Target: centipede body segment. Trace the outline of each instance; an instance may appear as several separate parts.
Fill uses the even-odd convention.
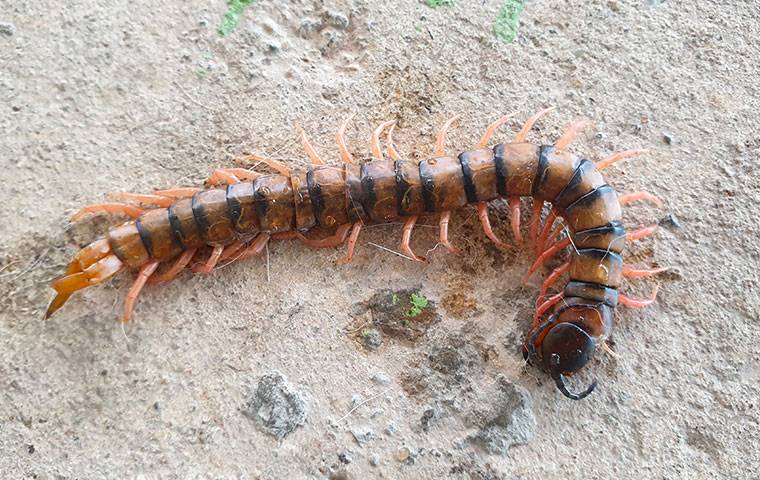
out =
[[[554,145],[536,145],[526,142],[526,134],[547,109],[531,117],[512,142],[485,147],[496,129],[512,115],[502,117],[490,126],[475,149],[452,156],[444,154],[445,135],[453,119],[439,132],[434,156],[419,162],[402,159],[392,142],[393,122],[386,122],[373,132],[371,143],[372,160],[355,164],[343,137],[346,123],[338,130],[337,141],[344,163],[340,166],[325,165],[301,130],[301,138],[312,165],[307,171],[293,171],[279,162],[255,156],[250,157],[277,173],[266,173],[240,168],[216,170],[208,180],[209,188],[182,187],[145,194],[118,193],[120,199],[141,204],[111,202],[85,206],[74,218],[94,213],[117,213],[131,218],[110,228],[107,235],[79,251],[63,276],[51,284],[57,292],[46,313],[46,319],[61,307],[74,292],[106,280],[125,268],[140,272],[127,297],[123,321],[127,321],[144,284],[169,281],[188,266],[198,273],[211,273],[222,260],[231,261],[260,255],[270,240],[296,238],[313,247],[337,247],[348,241],[348,252],[338,263],[350,262],[363,225],[396,221],[404,222],[400,251],[413,260],[424,260],[412,251],[409,242],[416,220],[423,215],[440,215],[440,241],[448,250],[455,250],[447,238],[451,211],[474,205],[487,237],[503,248],[511,248],[494,234],[487,212],[487,203],[500,198],[508,200],[512,214],[511,226],[516,243],[520,241],[519,197],[532,197],[534,204],[529,240],[537,258],[529,274],[563,250],[569,248],[569,259],[550,274],[541,288],[532,325],[523,348],[527,358],[548,371],[564,395],[577,400],[591,393],[596,382],[579,394],[568,391],[564,379],[581,369],[611,332],[614,309],[619,305],[645,306],[619,292],[624,276],[641,277],[661,272],[624,265],[625,239],[639,239],[655,231],[651,227],[627,234],[622,222],[622,204],[641,200],[659,203],[658,199],[645,191],[620,197],[606,182],[599,170],[640,151],[619,152],[598,163],[572,155],[566,148],[587,122],[574,122]],[[560,292],[546,298],[549,289],[565,275],[569,278]],[[321,240],[310,236],[315,227],[335,232]],[[552,206],[543,228],[538,224],[545,202]],[[388,159],[382,153],[380,137],[386,129]]]

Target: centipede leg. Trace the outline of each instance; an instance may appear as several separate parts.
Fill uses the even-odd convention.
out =
[[[581,132],[593,124],[588,120],[584,119],[582,120],[578,120],[570,124],[563,135],[555,142],[555,150],[561,151],[567,148],[577,136]]]
[[[651,268],[653,269],[635,268],[627,264],[623,266],[623,276],[630,278],[641,278],[651,276],[667,271],[669,267]]]
[[[102,282],[110,278],[117,273],[123,268],[123,264],[119,258],[112,254],[108,254],[91,264],[81,271],[63,276],[52,283],[52,287],[56,291],[56,295],[49,305],[44,318],[47,319],[56,311],[61,308],[71,295],[77,291]]]
[[[362,221],[358,221],[353,224],[350,235],[348,239],[347,251],[345,256],[340,258],[336,260],[336,265],[343,265],[351,262],[352,260],[356,244],[363,225]],[[345,235],[342,239],[345,240]]]
[[[641,300],[637,299],[632,299],[624,294],[620,294],[618,300],[619,304],[631,308],[643,308],[651,305],[655,302],[659,287],[655,286],[654,290],[650,298]]]
[[[267,244],[270,239],[270,235],[262,233],[257,236],[245,250],[243,250],[238,258],[240,260],[244,260],[253,257],[259,256],[263,254],[265,250]]]
[[[144,210],[133,205],[118,203],[103,202],[105,203],[94,204],[83,207],[71,217],[71,221],[74,222],[79,220],[88,214],[97,214],[101,213],[118,214],[122,214],[134,219],[137,218],[144,213]]]
[[[541,316],[548,310],[562,300],[565,295],[561,292],[551,297],[540,305],[536,310],[535,314],[534,314],[532,326],[535,327],[540,321]]]
[[[382,123],[374,130],[372,134],[370,143],[371,151],[373,159],[382,160],[383,158],[382,150],[380,142],[380,136],[385,128],[394,124],[394,121],[388,121],[383,123]]]
[[[434,155],[439,156],[443,155],[445,152],[445,144],[446,138],[448,131],[452,125],[459,117],[459,114],[448,119],[444,124],[439,131],[437,135],[435,144]]]
[[[130,201],[142,203],[142,204],[165,208],[171,205],[174,201],[172,198],[155,194],[140,194],[128,192],[112,192],[107,195],[113,199]]]
[[[394,122],[390,127],[387,134],[387,150],[389,157],[393,160],[401,160],[401,157],[396,149],[394,144],[392,135],[396,126]]]
[[[508,205],[510,209],[511,215],[511,226],[514,238],[517,245],[522,245],[523,239],[520,230],[520,198],[516,196],[509,196],[508,199]]]
[[[513,143],[521,143],[526,141],[527,135],[534,125],[536,121],[548,113],[555,109],[555,107],[549,107],[538,112],[528,119],[524,125],[515,137]]]
[[[459,253],[456,248],[452,246],[448,238],[448,228],[450,220],[451,215],[451,211],[445,211],[441,213],[439,224],[439,241],[449,252],[454,253]]]
[[[559,236],[565,227],[565,225],[561,222],[546,236],[543,231],[539,238],[538,245],[539,245],[538,252],[539,253],[545,250],[547,245],[553,244]]]
[[[538,232],[539,228],[541,225],[541,216],[543,208],[545,202],[543,200],[535,199],[533,200],[532,211],[529,229],[529,239],[535,250],[537,250]],[[547,224],[549,220],[547,217]]]
[[[278,161],[254,154],[251,154],[240,157],[234,161],[241,165],[252,165],[254,168],[260,164],[264,164],[281,175],[286,176],[290,176],[290,170],[286,165]]]
[[[638,201],[645,201],[651,203],[659,208],[663,208],[663,202],[657,197],[649,192],[641,191],[622,195],[618,198],[620,205],[626,205]]]
[[[570,245],[570,238],[568,237],[556,243],[549,248],[540,255],[538,257],[526,273],[523,280],[525,281],[541,266],[560,251]]]
[[[487,202],[480,202],[476,205],[478,213],[478,216],[485,234],[497,247],[504,249],[511,248],[511,246],[502,241],[497,237],[493,231],[491,226],[487,208]]]
[[[648,152],[648,150],[644,149],[637,149],[635,150],[629,150],[616,152],[609,157],[601,161],[596,163],[596,169],[600,171],[608,167],[617,162],[629,157],[636,156]]]
[[[491,138],[497,129],[504,124],[517,113],[515,112],[508,114],[501,117],[489,125],[479,141],[476,146],[477,149],[485,148],[488,144]]]
[[[324,165],[325,163],[320,157],[309,141],[307,136],[304,130],[300,126],[296,125],[296,129],[298,130],[303,147],[306,153],[310,160],[312,165]]]
[[[346,240],[353,226],[350,222],[339,226],[334,234],[325,238],[319,239],[310,239],[295,231],[296,237],[309,247],[318,248],[335,248],[341,246]]]
[[[570,262],[565,262],[554,270],[546,279],[541,286],[539,294],[537,299],[537,303],[543,300],[550,287],[568,270],[570,266]]]
[[[216,266],[221,257],[222,253],[224,249],[224,246],[218,245],[214,246],[212,252],[207,260],[204,264],[197,265],[192,268],[193,273],[197,273],[210,274]]]
[[[130,289],[125,300],[124,312],[122,318],[122,322],[125,323],[129,321],[136,301],[142,289],[147,281],[156,270],[159,264],[157,260],[144,265],[140,270],[136,279]]]
[[[641,228],[641,229],[626,233],[626,238],[631,241],[636,241],[644,238],[651,235],[658,229],[658,225],[655,224],[648,227]]]
[[[69,264],[65,273],[65,275],[70,275],[82,271],[108,255],[111,253],[111,249],[109,241],[106,239],[100,239],[86,246],[77,253]]]
[[[183,252],[172,265],[171,267],[164,272],[152,275],[148,280],[149,284],[167,283],[175,278],[187,265],[191,261],[197,250],[195,249],[191,249]]]
[[[336,142],[342,159],[344,163],[350,164],[354,164],[353,158],[347,147],[345,139],[345,131],[349,122],[350,122],[353,117],[353,113],[341,124],[337,132],[336,137]]]
[[[253,181],[261,175],[259,172],[256,172],[242,168],[227,168],[223,169],[218,169],[213,172],[211,176],[207,179],[206,184],[210,186],[214,186],[222,184],[233,184],[242,181]]]
[[[415,224],[418,218],[417,216],[412,216],[407,218],[404,224],[402,234],[402,240],[400,246],[401,251],[407,256],[411,258],[412,260],[420,262],[424,262],[426,261],[425,257],[419,256],[414,253],[410,246],[411,234]]]
[[[201,188],[197,187],[177,187],[177,188],[158,190],[154,192],[155,194],[168,197],[175,199],[192,197],[196,193],[202,190]]]

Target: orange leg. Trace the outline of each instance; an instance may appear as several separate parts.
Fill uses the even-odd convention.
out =
[[[441,213],[439,224],[439,241],[449,252],[454,253],[459,253],[456,248],[452,246],[448,238],[448,227],[451,215],[451,211],[445,211]],[[488,221],[487,216],[486,212],[486,221]]]
[[[83,207],[71,217],[71,221],[77,221],[91,213],[96,214],[101,213],[118,214],[122,214],[134,219],[137,218],[144,213],[144,210],[133,205],[118,203],[107,203],[94,204]]]
[[[559,138],[555,144],[556,150],[560,151],[565,150],[576,137],[581,132],[592,125],[591,121],[583,119],[585,120],[578,120],[570,124],[564,134]]]
[[[64,275],[70,275],[82,271],[92,265],[99,260],[105,257],[111,253],[111,249],[109,241],[106,239],[100,239],[86,246],[77,253],[70,263]]]
[[[445,152],[445,144],[446,138],[448,131],[452,125],[459,117],[459,115],[455,115],[457,116],[452,117],[447,120],[439,131],[437,135],[435,144],[434,155],[439,156],[443,155]]]
[[[560,251],[570,245],[570,238],[568,237],[556,243],[544,252],[536,259],[534,263],[529,269],[525,275],[523,280],[526,280],[541,266]]]
[[[354,164],[353,158],[347,147],[345,139],[345,131],[349,122],[350,122],[353,117],[353,113],[341,124],[336,135],[336,142],[342,159],[344,163],[350,164]]]
[[[537,302],[541,301],[545,296],[551,286],[568,270],[570,266],[570,262],[565,262],[554,270],[546,279],[543,283],[540,289],[539,296],[538,294]]]
[[[659,228],[657,224],[634,231],[626,233],[626,238],[631,241],[636,241],[651,235],[653,233]]]
[[[225,260],[233,257],[245,247],[245,242],[240,241],[238,240],[229,245],[225,246],[223,250],[219,260]]]
[[[261,175],[260,173],[242,168],[226,168],[224,169],[216,169],[207,180],[206,183],[210,186],[215,186],[221,184],[233,184],[242,181],[253,181]]]
[[[158,190],[153,193],[163,196],[170,197],[174,199],[183,198],[187,198],[191,197],[196,193],[202,190],[202,188],[194,187],[177,187],[177,188]]]
[[[404,224],[402,234],[402,240],[400,246],[401,251],[407,256],[411,258],[412,260],[420,262],[425,262],[426,260],[424,257],[418,256],[414,253],[410,246],[411,234],[415,224],[418,218],[417,216],[412,216],[407,218]]]
[[[144,265],[141,269],[137,277],[129,291],[126,297],[124,311],[122,318],[122,322],[125,323],[129,321],[136,301],[142,289],[149,278],[156,270],[159,264],[157,260]]]
[[[535,252],[538,256],[543,250],[551,231],[553,233],[552,227],[558,215],[558,211],[554,207],[547,216],[544,226],[535,244]]]
[[[513,234],[515,238],[515,242],[519,245],[523,244],[523,239],[520,230],[520,198],[515,196],[509,196],[508,199],[508,203],[511,213],[511,225]]]
[[[623,159],[642,154],[649,151],[645,149],[639,149],[637,150],[629,150],[617,152],[612,155],[606,159],[596,163],[596,169],[600,171]]]
[[[657,268],[649,269],[639,269],[632,267],[629,265],[623,265],[623,276],[631,278],[639,278],[651,276],[667,271],[669,269],[666,267]]]
[[[540,317],[548,310],[562,300],[564,293],[559,293],[549,298],[549,299],[544,302],[537,308],[533,318],[532,328],[534,328],[538,325],[540,321]]]
[[[141,194],[126,192],[109,192],[109,197],[119,200],[123,200],[137,202],[148,205],[165,208],[171,205],[175,201],[172,198],[153,194]]]
[[[150,277],[147,283],[153,284],[170,282],[172,280],[184,269],[194,256],[197,250],[195,249],[191,249],[183,252],[172,265],[170,268],[163,272]]]
[[[370,146],[373,159],[379,160],[383,159],[382,149],[380,143],[380,136],[383,130],[389,126],[393,125],[396,122],[392,121],[388,121],[379,125],[373,132],[371,138]]]
[[[476,146],[476,149],[486,148],[491,138],[497,129],[504,124],[517,113],[515,112],[508,114],[501,117],[489,125],[479,141]]]
[[[499,239],[495,234],[492,229],[488,215],[487,204],[486,202],[480,202],[475,206],[477,207],[478,215],[483,229],[487,237],[499,248],[505,249],[508,248],[512,248],[512,247]]]
[[[359,221],[353,224],[348,242],[346,255],[336,260],[336,265],[343,265],[351,262],[352,260],[355,248],[363,223]],[[345,240],[345,234],[342,239]],[[346,224],[349,226],[351,224]]]
[[[252,257],[259,256],[263,253],[270,238],[269,234],[262,233],[258,235],[248,247],[244,250],[242,252],[238,258],[238,260],[244,260]]]
[[[325,163],[319,156],[316,151],[310,143],[304,130],[300,126],[296,125],[296,129],[298,130],[301,140],[304,149],[311,162],[312,165],[324,165]]]
[[[546,114],[555,109],[555,107],[549,107],[538,112],[528,119],[522,128],[515,137],[513,143],[521,143],[526,141],[527,135],[532,128],[536,121]]]
[[[534,247],[534,250],[537,249],[538,230],[541,225],[541,217],[545,201],[534,198],[532,207],[532,211],[529,229],[529,238],[531,243]],[[548,217],[547,222],[548,224]]]
[[[295,232],[298,239],[302,241],[306,245],[315,248],[335,248],[340,246],[345,242],[348,235],[352,228],[352,224],[348,223],[339,226],[334,234],[328,237],[320,239],[309,239],[299,232]]]
[[[192,268],[193,273],[197,273],[210,274],[216,266],[221,256],[225,246],[218,245],[213,247],[212,253],[204,264],[196,266]]]
[[[564,230],[565,226],[563,223],[559,223],[544,240],[543,232],[539,241],[539,246],[540,244],[539,253],[545,250],[547,245],[552,245],[556,241],[563,230]]]
[[[289,168],[284,164],[278,161],[253,154],[249,155],[246,155],[235,160],[238,164],[249,165],[253,165],[254,168],[260,164],[264,164],[281,175],[286,176],[290,176]]]
[[[395,123],[390,126],[387,135],[387,150],[389,157],[393,160],[401,160],[401,157],[395,147],[392,136],[393,132],[395,128]]]
[[[619,196],[619,201],[620,205],[626,205],[638,201],[646,201],[653,204],[659,208],[663,208],[663,202],[657,197],[652,194],[647,192],[642,191],[640,192],[630,193]]]
[[[70,274],[56,280],[52,284],[53,289],[56,291],[56,295],[49,305],[44,318],[48,318],[63,305],[74,292],[102,282],[110,278],[117,273],[123,268],[123,264],[115,255],[109,254],[90,265],[82,271]]]
[[[619,304],[631,308],[643,308],[652,305],[656,300],[656,296],[658,292],[658,286],[656,286],[651,296],[651,298],[642,300],[632,299],[622,294],[619,295]]]

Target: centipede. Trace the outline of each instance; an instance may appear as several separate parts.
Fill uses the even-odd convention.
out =
[[[536,301],[535,311],[523,345],[525,361],[546,371],[564,396],[577,401],[589,395],[597,386],[596,379],[580,392],[573,391],[567,380],[589,363],[597,351],[607,349],[616,307],[643,308],[655,302],[657,286],[649,298],[635,300],[619,291],[624,278],[652,277],[665,269],[627,265],[623,259],[626,243],[652,235],[658,224],[627,232],[622,221],[622,206],[643,200],[662,208],[662,200],[646,191],[620,194],[604,180],[601,171],[621,160],[641,154],[646,150],[622,150],[596,162],[569,152],[568,147],[592,123],[585,119],[573,121],[552,145],[537,145],[526,138],[539,119],[554,109],[550,106],[528,118],[511,142],[488,146],[496,131],[517,114],[504,115],[489,125],[474,148],[455,155],[446,155],[446,136],[458,117],[449,118],[438,131],[431,157],[417,161],[404,159],[393,143],[394,121],[384,122],[371,132],[369,157],[358,162],[350,152],[344,135],[351,116],[338,127],[336,141],[341,160],[338,166],[325,163],[299,126],[300,139],[310,164],[308,169],[290,169],[287,162],[256,155],[243,155],[237,167],[215,169],[203,186],[169,188],[148,193],[113,192],[108,201],[84,206],[71,217],[74,222],[91,215],[121,216],[121,223],[114,223],[103,236],[81,249],[69,264],[64,274],[50,284],[56,293],[45,313],[45,320],[61,308],[74,292],[106,281],[125,269],[137,274],[126,295],[121,322],[128,322],[145,284],[170,282],[187,268],[194,273],[211,274],[222,264],[263,255],[270,241],[292,239],[314,248],[335,248],[346,245],[346,254],[335,262],[340,265],[351,262],[364,225],[403,222],[399,252],[413,262],[427,262],[409,246],[413,230],[421,216],[438,216],[439,244],[452,253],[459,252],[449,239],[449,225],[453,211],[474,207],[486,237],[499,249],[522,249],[536,256],[525,277],[546,271]],[[513,242],[505,242],[493,231],[488,208],[496,200],[506,201]],[[531,198],[531,220],[524,239],[520,216],[522,198]]]

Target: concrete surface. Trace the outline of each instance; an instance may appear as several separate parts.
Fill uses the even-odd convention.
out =
[[[760,324],[758,218],[760,10],[755,2],[533,0],[526,5],[514,44],[499,43],[490,32],[500,1],[460,1],[452,8],[431,9],[420,1],[263,0],[249,8],[235,32],[221,39],[215,31],[227,5],[221,0],[175,2],[80,0],[68,2],[0,0],[0,221],[0,468],[3,478],[69,479],[120,478],[473,478],[478,479],[757,478],[759,470]],[[537,289],[519,284],[532,255],[500,252],[487,242],[471,209],[454,214],[451,231],[461,257],[434,249],[426,266],[409,262],[369,243],[396,249],[399,225],[367,228],[353,264],[335,269],[336,250],[314,251],[289,241],[271,245],[268,259],[228,265],[210,277],[184,275],[166,287],[147,287],[130,325],[116,323],[130,275],[77,295],[48,323],[40,319],[51,293],[48,285],[74,253],[108,227],[108,218],[70,226],[67,217],[81,205],[103,200],[105,192],[198,184],[211,171],[245,152],[267,153],[294,165],[306,165],[292,126],[303,125],[322,154],[337,162],[333,138],[337,122],[355,112],[349,135],[353,152],[366,152],[371,127],[387,119],[398,120],[397,142],[404,155],[418,159],[430,154],[435,130],[453,113],[463,116],[448,145],[453,150],[471,147],[487,123],[505,112],[522,112],[496,138],[508,140],[527,116],[548,104],[559,107],[530,134],[534,142],[552,142],[576,116],[592,119],[596,129],[573,144],[574,151],[596,160],[622,148],[650,148],[650,153],[608,170],[608,180],[623,192],[647,189],[666,200],[664,211],[638,204],[625,211],[629,226],[646,225],[672,213],[678,220],[628,252],[633,264],[673,267],[657,279],[631,281],[624,291],[644,297],[659,283],[659,303],[644,310],[619,309],[612,341],[617,356],[599,355],[577,382],[600,378],[599,390],[581,403],[563,399],[543,373],[524,366],[519,350]],[[411,335],[378,321],[378,291],[422,292],[428,317]],[[413,244],[421,254],[436,244],[435,228],[416,228]],[[282,390],[255,401],[255,413],[245,411],[261,381]],[[493,206],[499,234],[509,238],[504,205]],[[290,429],[279,441],[261,427],[260,421]]]

